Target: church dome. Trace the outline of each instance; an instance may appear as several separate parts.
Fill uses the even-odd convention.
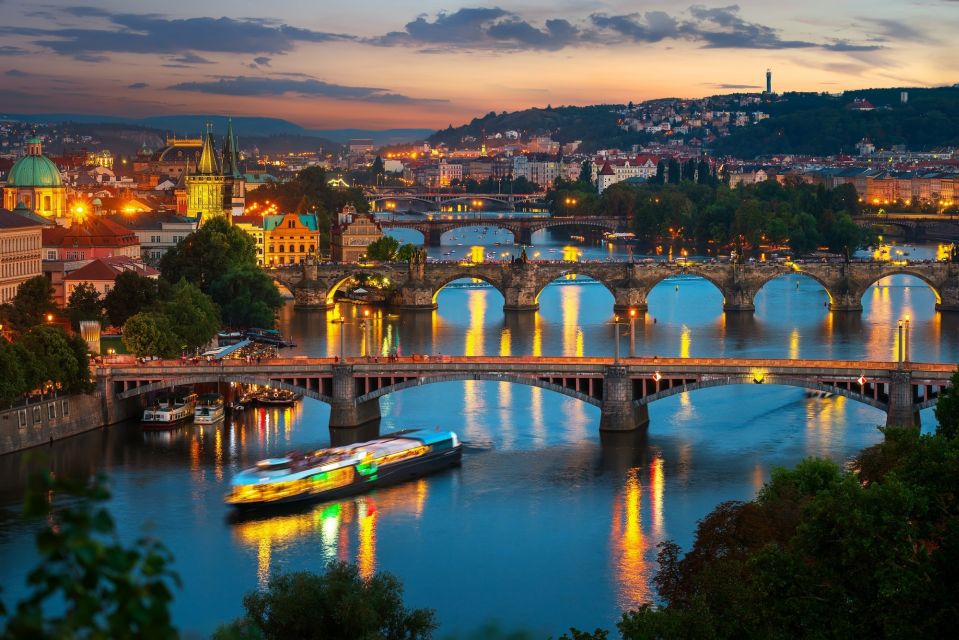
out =
[[[10,171],[7,180],[7,187],[59,187],[63,186],[61,175],[55,164],[41,153],[40,140],[34,137],[27,141],[27,154],[15,162]]]

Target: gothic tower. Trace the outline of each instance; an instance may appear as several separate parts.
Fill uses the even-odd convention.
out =
[[[237,144],[232,125],[232,120],[229,120],[227,134],[224,143],[221,166],[223,175],[226,181],[226,188],[224,194],[224,208],[227,212],[231,212],[234,217],[243,215],[245,204],[245,178],[239,167]]]
[[[201,224],[215,217],[226,217],[229,222],[231,220],[230,209],[224,207],[224,203],[229,201],[229,192],[226,178],[218,165],[214,145],[212,127],[208,122],[206,134],[200,156],[194,171],[186,177],[187,205],[187,215],[200,217]]]

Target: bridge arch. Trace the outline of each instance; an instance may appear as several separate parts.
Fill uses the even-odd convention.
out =
[[[694,263],[690,263],[681,272],[657,274],[652,278],[644,282],[645,288],[643,292],[643,298],[646,299],[653,289],[664,282],[668,279],[678,276],[693,276],[701,278],[713,285],[720,294],[722,298],[722,302],[724,306],[731,297],[725,283],[720,280],[713,274],[703,269],[697,267]]]
[[[814,273],[800,270],[797,269],[791,272],[785,271],[781,273],[775,273],[759,282],[755,289],[754,296],[758,294],[766,285],[775,280],[793,275],[798,275],[810,279],[819,285],[823,289],[827,296],[829,303],[833,304],[833,294],[828,284]]]
[[[242,384],[251,384],[292,391],[296,393],[332,405],[332,398],[313,389],[272,379],[268,377],[252,375],[232,374],[225,372],[221,375],[213,373],[158,381],[133,387],[117,394],[119,399],[127,399],[140,396],[151,392],[167,390],[179,386],[225,382],[234,382]]]
[[[942,294],[938,284],[934,282],[925,274],[906,265],[896,266],[887,270],[884,269],[878,277],[871,277],[860,293],[859,299],[862,300],[868,290],[874,286],[881,280],[885,278],[897,275],[907,275],[916,278],[925,284],[932,292],[935,298],[937,307],[942,303]]]
[[[431,302],[435,305],[439,294],[448,285],[458,280],[471,279],[478,279],[493,287],[506,299],[506,293],[502,282],[480,271],[472,271],[468,268],[456,271],[451,274],[430,283],[433,290]]]
[[[569,226],[578,227],[588,226],[602,228],[610,231],[614,231],[620,228],[620,224],[616,221],[605,219],[593,219],[586,217],[574,219],[554,218],[546,218],[540,223],[532,223],[530,226],[530,233],[533,233],[550,228]]]
[[[761,384],[766,385],[799,387],[810,390],[826,392],[841,396],[884,411],[888,409],[887,403],[873,398],[861,393],[833,385],[819,383],[799,378],[791,378],[783,376],[773,376],[766,374],[763,378]],[[755,378],[750,374],[743,375],[728,375],[711,377],[692,384],[678,385],[633,401],[636,406],[647,405],[658,400],[683,393],[703,389],[721,386],[736,385],[756,385]],[[935,404],[936,399],[932,399],[923,403],[920,408],[926,408]]]
[[[493,202],[505,206],[509,206],[509,202],[508,198],[495,197],[488,195],[472,195],[467,194],[460,196],[456,196],[442,199],[441,202],[444,204],[463,202],[467,202],[475,200],[481,200],[487,202]]]
[[[356,398],[357,403],[375,400],[387,394],[411,388],[445,382],[478,381],[507,382],[546,389],[574,398],[598,407],[602,407],[602,401],[600,397],[595,397],[583,392],[531,376],[477,372],[458,372],[442,375],[424,376],[381,388]]]
[[[586,265],[579,266],[571,265],[569,269],[565,269],[559,272],[540,279],[536,284],[535,300],[538,304],[541,295],[549,285],[559,280],[568,278],[570,276],[582,276],[587,277],[601,284],[613,297],[615,302],[617,293],[614,285],[606,280],[602,275],[593,271]]]

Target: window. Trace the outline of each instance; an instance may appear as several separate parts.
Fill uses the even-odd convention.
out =
[[[288,228],[293,229],[296,227],[295,222],[294,220],[288,220]]]
[[[299,252],[303,253],[305,250],[305,245],[301,244],[299,246]]]
[[[27,424],[27,413],[25,409],[23,409],[18,412],[18,427],[25,427]]]
[[[284,253],[285,251],[285,245],[281,244],[280,246],[279,244],[279,251],[280,253]]]
[[[46,259],[49,260],[56,260],[57,258],[57,251],[55,250],[48,250],[47,252]]]
[[[51,402],[48,406],[48,420],[55,420],[57,416],[56,413],[56,402]]]
[[[61,412],[63,417],[65,417],[69,416],[69,403],[67,400],[63,400],[65,401],[62,401]]]
[[[33,419],[34,423],[39,423],[42,419],[41,406],[35,406],[33,412]]]

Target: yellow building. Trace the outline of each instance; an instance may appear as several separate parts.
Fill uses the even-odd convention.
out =
[[[42,154],[42,146],[39,138],[33,137],[27,141],[25,156],[16,161],[11,169],[3,190],[3,207],[12,210],[20,205],[46,218],[57,219],[66,218],[67,212],[66,190],[59,171],[54,163]]]
[[[268,266],[279,266],[304,263],[308,257],[315,257],[319,248],[320,240],[317,217],[312,214],[283,214],[263,217],[264,253],[264,264]]]
[[[358,214],[351,205],[347,205],[338,216],[336,224],[331,227],[331,260],[335,262],[355,262],[365,257],[368,245],[384,236],[381,228],[370,214]]]
[[[230,221],[232,208],[232,186],[220,170],[215,154],[212,130],[208,130],[195,171],[185,177],[187,201],[186,215],[199,218],[202,224],[216,217],[224,217]]]
[[[263,217],[256,215],[250,215],[248,216],[235,216],[233,219],[233,225],[250,235],[253,239],[256,250],[257,265],[262,267],[264,264],[264,240]]]
[[[41,261],[42,253],[42,223],[11,211],[0,209],[0,304],[6,304],[13,299],[20,284],[33,277],[42,275]]]

